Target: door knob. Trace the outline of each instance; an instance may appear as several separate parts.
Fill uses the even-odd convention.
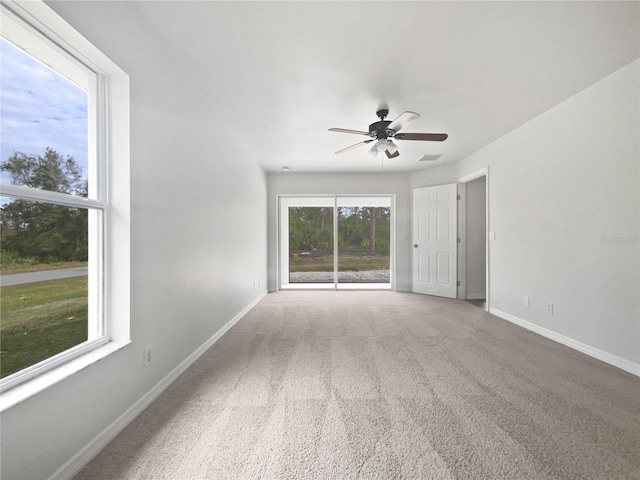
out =
[[[413,246],[414,248],[418,248],[418,244],[414,244]]]

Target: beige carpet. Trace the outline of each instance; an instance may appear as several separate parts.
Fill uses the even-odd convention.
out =
[[[468,302],[392,292],[283,292],[268,295],[110,444],[79,474],[78,479],[481,479],[640,479],[640,379],[492,316]]]

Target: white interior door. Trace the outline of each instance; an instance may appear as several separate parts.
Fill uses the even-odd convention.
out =
[[[439,186],[414,189],[413,194],[413,254],[412,258],[413,274],[413,292],[452,298],[457,298],[457,183]]]

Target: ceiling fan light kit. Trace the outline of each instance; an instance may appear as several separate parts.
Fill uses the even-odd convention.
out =
[[[386,150],[393,154],[397,152],[398,152],[398,147],[390,140],[388,140],[386,146]]]
[[[369,152],[372,156],[376,156],[380,153],[387,151],[392,155],[398,152],[398,148],[391,140],[387,139],[378,139]]]
[[[389,159],[399,156],[398,146],[391,140],[443,141],[447,139],[448,135],[444,133],[398,133],[406,126],[420,117],[418,113],[407,111],[404,112],[393,121],[385,120],[389,112],[387,108],[381,108],[375,113],[380,120],[369,125],[368,132],[356,130],[337,128],[330,128],[329,131],[341,133],[345,133],[369,136],[371,138],[339,150],[335,152],[336,154],[345,152],[365,144],[375,141],[376,142],[369,151],[370,155],[376,156],[383,151]]]

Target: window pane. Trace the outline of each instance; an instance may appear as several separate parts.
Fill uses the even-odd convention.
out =
[[[338,208],[338,283],[390,283],[390,207],[376,207],[344,206]]]
[[[289,207],[289,283],[334,283],[333,208],[329,207]]]
[[[2,63],[0,78],[0,127],[2,134],[0,157],[2,164],[1,181],[8,183],[75,195],[95,197],[95,168],[93,160],[95,155],[89,152],[89,121],[88,110],[89,92],[93,74],[80,68],[33,34],[14,35],[22,44],[18,46],[4,38],[0,39],[0,56]],[[39,54],[37,59],[26,52],[31,51]],[[9,27],[6,34],[10,34],[14,31]],[[55,70],[46,65],[56,65]]]
[[[96,229],[96,212],[84,209],[6,197],[2,197],[0,210],[1,282],[0,295],[0,356],[1,378],[14,373],[95,337],[101,333],[95,327],[89,328],[91,320],[95,323],[96,311],[89,301],[88,264],[90,238]]]

